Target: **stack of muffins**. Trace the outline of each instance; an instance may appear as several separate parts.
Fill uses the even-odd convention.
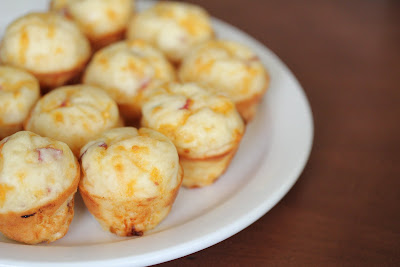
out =
[[[202,7],[187,3],[162,1],[141,12],[134,12],[134,2],[130,0],[52,0],[48,12],[27,14],[11,23],[7,28],[0,45],[0,181],[0,232],[12,239],[29,244],[54,241],[66,235],[74,213],[74,195],[78,188],[88,209],[105,230],[121,236],[138,236],[155,227],[168,215],[181,185],[188,188],[203,187],[213,184],[227,169],[238,148],[247,124],[253,119],[259,103],[269,84],[268,74],[259,59],[249,48],[236,42],[216,39],[209,15]]]

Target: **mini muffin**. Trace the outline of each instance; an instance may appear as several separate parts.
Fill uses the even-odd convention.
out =
[[[55,11],[71,19],[76,23],[83,33],[87,36],[91,43],[93,48],[96,50],[111,43],[122,39],[125,33],[127,25],[133,11],[134,5],[134,0],[52,0],[50,4],[50,10]]]
[[[246,122],[249,122],[255,114],[257,105],[265,92],[269,84],[269,75],[257,56],[247,47],[232,41],[216,40],[212,40],[196,47],[185,59],[182,64],[179,71],[179,78],[184,82],[196,82],[208,87],[211,91],[225,94],[234,101],[239,112]]]
[[[55,89],[41,98],[34,107],[25,125],[25,129],[36,133],[62,141],[68,144],[74,154],[78,156],[81,148],[90,140],[103,131],[112,128],[122,125],[117,105],[114,100],[103,91],[95,87],[86,85],[75,85],[71,86],[66,86]]]
[[[168,59],[175,63],[179,63],[183,57],[191,50],[193,46],[210,39],[214,37],[214,34],[208,13],[202,8],[193,4],[177,2],[163,1],[156,4],[150,8],[142,12],[135,15],[129,23],[127,34],[127,39],[142,39],[147,41],[164,52]]]
[[[193,83],[182,84],[172,83],[151,91],[143,106],[142,125],[158,131],[169,137],[177,148],[184,174],[183,185],[187,187],[200,187],[212,184],[227,168],[238,147],[244,131],[244,124],[232,101],[225,96],[213,94]]]
[[[110,94],[111,97],[118,103],[122,115],[128,120],[134,120],[140,118],[140,111],[141,93],[145,90],[157,87],[161,84],[175,80],[175,71],[163,54],[145,42],[140,40],[134,40],[121,42],[111,45],[97,52],[85,71],[83,82],[87,84],[95,85],[101,87]]]
[[[6,30],[2,42],[0,52],[0,60],[4,63],[23,68],[32,73],[39,81],[42,87],[51,88],[62,85],[80,73],[90,56],[90,46],[88,41],[75,24],[61,16],[51,13],[30,13],[16,20],[9,25]]]
[[[138,129],[131,127],[111,129],[105,132],[97,139],[88,143],[81,151],[81,163],[83,176],[79,185],[79,189],[86,206],[105,230],[120,236],[141,236],[144,232],[157,226],[168,214],[173,204],[182,181],[182,170],[180,166],[177,152],[175,147],[167,137],[153,130],[145,128]]]
[[[20,131],[0,141],[0,231],[9,238],[23,243],[32,244],[43,242],[52,242],[63,237],[67,232],[74,214],[74,195],[78,186],[80,175],[80,167],[72,152],[66,144],[52,139],[43,137],[27,131]]]
[[[16,68],[3,65],[4,66],[0,66],[0,140],[18,131],[22,130],[22,126],[31,109],[38,99],[40,92],[39,84],[35,77],[23,70]]]

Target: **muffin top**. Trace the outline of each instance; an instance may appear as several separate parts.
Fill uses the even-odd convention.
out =
[[[51,137],[67,143],[75,154],[79,154],[79,149],[91,138],[98,134],[102,131],[117,126],[120,118],[118,108],[114,100],[109,97],[107,93],[95,87],[87,85],[73,85],[60,87],[43,96],[37,103],[33,109],[31,115],[26,124],[25,128],[41,135]]]
[[[194,158],[203,158],[221,155],[229,151],[238,144],[244,132],[244,124],[232,101],[224,96],[211,93],[196,84],[192,83],[182,84],[172,83],[151,91],[144,102],[142,110],[143,114],[142,121],[143,126],[154,129],[164,134],[171,139],[177,148],[179,155]]]
[[[132,41],[124,41],[116,43],[102,49],[96,53],[93,59],[88,66],[84,75],[84,83],[100,86],[108,92],[119,104],[128,103],[132,103],[134,98],[142,91],[156,87],[163,83],[175,80],[175,72],[173,68],[161,52],[157,50],[147,43],[140,40],[134,40]]]
[[[0,141],[0,213],[13,212],[23,212],[45,204],[55,199],[77,181],[79,177],[79,165],[70,149],[65,143],[49,138],[42,137],[29,131],[20,131]]]
[[[23,70],[5,65],[0,65],[0,125],[4,124],[8,125],[13,124],[20,124],[26,119],[31,109],[39,97],[40,91],[38,82],[34,76]]]
[[[31,72],[36,74],[47,73],[54,73],[71,70],[84,63],[90,57],[90,49],[89,42],[76,25],[72,22],[63,17],[53,13],[30,13],[11,23],[7,28],[4,35],[0,52],[0,58],[2,62],[27,69]]]
[[[177,2],[163,1],[156,4],[150,8],[142,12],[135,15],[129,23],[127,35],[128,39],[143,39],[149,42],[164,52],[168,59],[174,62],[179,62],[186,53],[195,45],[206,40],[211,39],[214,35],[209,16],[207,12],[202,8],[193,4]]]
[[[81,150],[81,154],[82,170],[84,174],[80,187],[82,186],[93,195],[121,200],[126,199],[140,199],[161,196],[175,188],[180,184],[182,178],[179,174],[180,165],[178,155],[175,147],[167,137],[160,133],[150,129],[142,128],[138,130],[132,127],[124,127],[122,128],[115,128],[104,132],[99,138],[88,143]]]
[[[179,71],[179,78],[185,82],[196,82],[208,87],[211,91],[222,93],[228,96],[235,102],[243,101],[264,93],[269,83],[269,78],[266,70],[257,56],[247,47],[241,44],[231,41],[221,40],[211,40],[196,47],[184,60]]]
[[[50,7],[51,10],[63,13],[64,15],[73,19],[88,38],[92,41],[117,32],[123,31],[126,27],[134,7],[134,0],[52,0]]]

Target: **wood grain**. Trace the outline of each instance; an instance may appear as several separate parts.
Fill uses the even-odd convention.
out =
[[[204,250],[162,265],[167,266],[185,265],[192,266],[262,266],[400,266],[400,1],[370,1],[364,0],[340,1],[238,0],[224,1],[200,0],[191,2],[204,6],[213,16],[220,18],[252,35],[276,53],[292,70],[304,88],[312,107],[315,126],[314,146],[307,166],[295,186],[278,205],[252,225],[229,239]]]

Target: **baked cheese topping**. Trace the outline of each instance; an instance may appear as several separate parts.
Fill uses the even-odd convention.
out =
[[[20,131],[0,141],[0,213],[11,212],[22,212],[42,205],[56,198],[63,192],[70,187],[78,174],[79,168],[78,164],[72,152],[66,144],[52,139],[43,137],[28,131]]]
[[[154,129],[164,134],[171,139],[177,148],[179,154],[191,158],[203,158],[221,155],[229,151],[238,144],[244,132],[244,124],[232,101],[225,96],[213,94],[193,83],[182,84],[172,83],[151,91],[150,90],[148,98],[144,102],[142,110],[143,114],[142,121],[143,126]]]
[[[61,16],[51,13],[30,13],[14,21],[7,28],[2,43],[2,48],[0,51],[0,58],[2,62],[24,68],[36,74],[46,73],[54,73],[72,70],[85,62],[90,55],[90,49],[89,42],[74,23]]]
[[[206,40],[211,39],[214,35],[209,16],[203,8],[192,4],[176,2],[163,1],[156,4],[152,7],[134,16],[128,26],[128,30],[127,35],[128,39],[143,39],[149,42],[164,52],[169,59],[175,62],[179,62],[183,57],[193,46]]]
[[[59,12],[73,19],[90,40],[95,40],[111,34],[123,31],[126,27],[134,7],[134,0],[55,0],[51,1],[51,10]]]
[[[50,137],[67,143],[74,152],[78,154],[80,148],[94,136],[104,130],[112,128],[117,126],[119,122],[119,112],[116,104],[107,93],[95,87],[87,85],[76,85],[72,86],[64,86],[56,89],[47,94],[39,100],[32,111],[31,116],[26,125],[26,129],[37,133],[41,135]]]
[[[40,91],[38,82],[34,76],[23,70],[17,68],[1,65],[0,68],[0,125],[21,124],[27,117],[31,109],[39,97]]]
[[[208,87],[215,92],[223,93],[232,99],[235,103],[249,99],[256,95],[263,94],[268,86],[269,80],[266,70],[257,56],[247,47],[236,42],[221,40],[212,40],[196,47],[184,60],[179,71],[179,78],[185,82],[196,82]]]
[[[81,149],[81,154],[82,170],[84,175],[81,181],[85,189],[92,195],[122,200],[136,198],[149,198],[161,195],[165,192],[169,192],[178,186],[181,178],[178,176],[179,166],[179,158],[175,147],[167,137],[151,129],[142,128],[138,130],[132,127],[126,127],[112,129],[105,132],[97,139],[90,142]]]
[[[127,41],[119,42],[102,49],[96,53],[86,70],[84,77],[84,83],[100,86],[104,89],[116,100],[118,104],[134,104],[134,98],[142,91],[156,87],[163,83],[175,80],[175,71],[163,54],[144,41],[137,40]]]

